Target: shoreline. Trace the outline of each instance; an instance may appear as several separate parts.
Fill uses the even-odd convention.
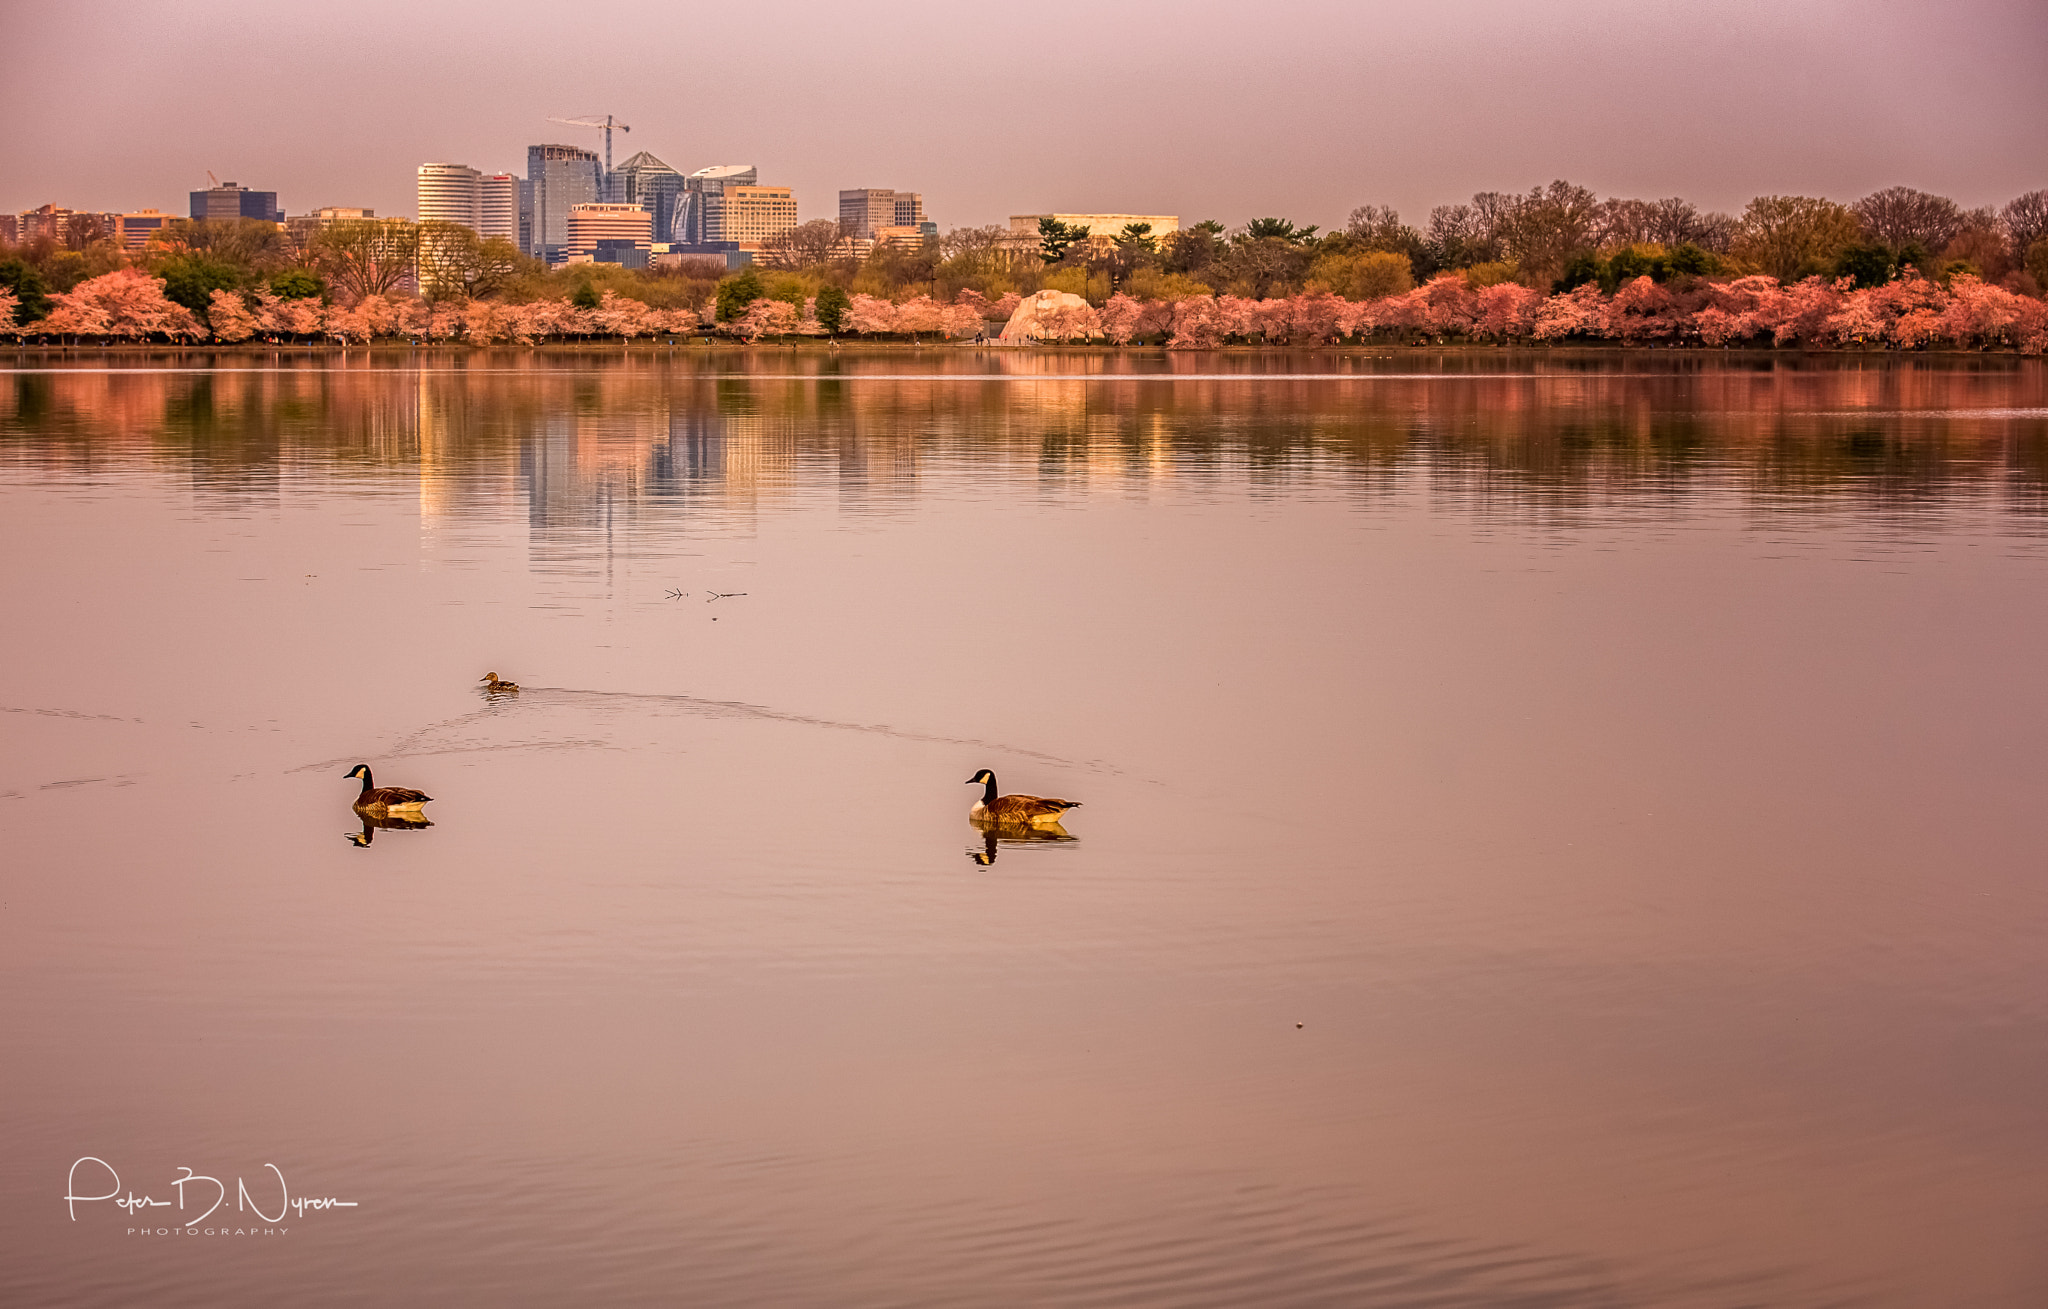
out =
[[[740,357],[770,354],[833,357],[982,353],[1021,358],[1042,356],[1159,359],[1222,355],[1232,357],[1349,357],[1446,355],[1499,357],[1519,354],[1572,357],[1679,357],[1890,360],[1939,359],[2041,359],[2017,349],[1928,348],[1911,350],[1818,346],[1625,344],[1610,342],[1342,342],[1312,346],[1230,344],[1198,349],[1171,349],[1163,344],[1118,346],[1104,343],[1043,343],[863,341],[796,340],[748,342],[697,337],[684,340],[583,340],[477,346],[458,341],[412,343],[386,339],[351,346],[329,342],[255,343],[169,343],[125,342],[69,345],[17,343],[12,349],[0,345],[0,358],[63,358],[97,356],[174,357],[200,356],[265,357],[431,356],[437,359],[513,355],[628,357]]]

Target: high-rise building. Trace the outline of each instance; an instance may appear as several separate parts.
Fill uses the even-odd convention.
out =
[[[417,168],[417,217],[420,222],[438,221],[457,224],[479,232],[482,224],[482,173],[474,167],[452,163],[425,163]]]
[[[758,172],[754,165],[715,165],[695,171],[685,178],[673,240],[692,245],[701,245],[728,240],[718,229],[713,211],[727,187],[750,186],[758,183]]]
[[[593,203],[573,205],[569,210],[564,262],[609,262],[645,268],[651,243],[652,213],[638,205]]]
[[[839,218],[844,234],[857,239],[878,239],[884,228],[921,228],[926,222],[921,194],[882,188],[860,188],[839,191]]]
[[[532,190],[532,222],[526,252],[554,264],[562,261],[567,247],[569,210],[574,205],[599,203],[600,164],[594,152],[569,145],[549,144],[528,147],[528,180]]]
[[[678,240],[676,223],[685,181],[682,175],[650,153],[644,151],[635,154],[613,171],[607,182],[606,200],[611,203],[636,204],[648,210],[652,216],[655,239],[664,242]]]
[[[195,220],[207,219],[218,220],[249,218],[279,223],[284,222],[284,214],[277,204],[276,193],[250,190],[234,182],[226,182],[207,190],[190,191],[190,217]]]
[[[480,183],[480,221],[477,230],[485,238],[501,238],[520,246],[521,194],[524,180],[512,175],[502,174],[482,176]]]
[[[707,227],[717,233],[713,240],[738,243],[742,248],[755,248],[771,237],[793,230],[797,225],[797,205],[791,188],[753,185],[728,185],[715,195],[707,195]]]

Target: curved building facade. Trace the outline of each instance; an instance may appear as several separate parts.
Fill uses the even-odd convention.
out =
[[[483,224],[482,174],[479,170],[464,165],[448,163],[429,163],[418,166],[417,193],[418,220],[422,222],[437,221],[455,223],[480,232]]]

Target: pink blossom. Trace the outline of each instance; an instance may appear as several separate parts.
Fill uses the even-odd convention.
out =
[[[916,335],[941,333],[945,323],[942,307],[929,296],[920,295],[897,306],[897,324],[895,330]]]
[[[850,298],[850,306],[844,318],[845,329],[856,334],[868,335],[889,334],[897,331],[897,306],[885,299],[856,294]]]
[[[1120,346],[1127,345],[1136,334],[1144,314],[1144,308],[1138,300],[1120,292],[1110,297],[1098,314],[1104,331],[1111,343]]]
[[[798,323],[798,312],[795,306],[783,300],[763,298],[752,302],[741,316],[730,323],[727,330],[751,343],[764,335],[787,335],[795,331]]]
[[[1674,337],[1685,319],[1676,299],[1668,289],[1647,276],[1639,276],[1622,285],[1608,304],[1606,335],[1619,338],[1629,344]]]
[[[248,309],[239,293],[217,289],[210,293],[207,317],[215,339],[224,342],[237,342],[246,340],[255,334],[258,326],[256,318]]]
[[[640,301],[616,296],[612,291],[608,290],[603,293],[599,306],[591,312],[596,323],[603,332],[630,340],[648,330],[648,307]]]
[[[1478,291],[1478,314],[1472,328],[1474,336],[1498,340],[1521,339],[1530,335],[1545,297],[1540,291],[1512,282],[1501,282]]]
[[[1538,311],[1531,334],[1537,340],[1554,340],[1572,336],[1597,336],[1606,332],[1608,321],[1607,308],[1597,284],[1587,283],[1569,292],[1550,296]]]
[[[130,267],[83,281],[68,292],[50,296],[55,309],[34,330],[51,334],[138,337],[160,336],[195,339],[204,334],[192,312],[164,296],[164,282]]]
[[[1224,338],[1224,323],[1215,297],[1208,295],[1186,297],[1172,306],[1173,333],[1167,345],[1173,349],[1211,349],[1220,345]]]

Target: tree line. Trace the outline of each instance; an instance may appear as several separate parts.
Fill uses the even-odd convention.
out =
[[[1812,196],[1758,196],[1738,215],[1703,213],[1684,200],[1604,199],[1561,180],[1523,194],[1487,192],[1435,210],[1419,229],[1385,206],[1361,205],[1338,232],[1262,217],[1232,230],[1210,220],[1161,236],[1139,223],[1104,237],[1046,219],[1032,235],[989,226],[866,249],[831,222],[808,223],[766,244],[755,267],[729,275],[717,259],[646,271],[591,264],[551,268],[457,225],[374,219],[335,222],[296,244],[280,226],[255,220],[173,221],[132,257],[83,223],[62,245],[47,239],[0,253],[0,330],[24,336],[242,340],[371,339],[377,337],[487,341],[722,332],[747,339],[801,335],[958,336],[987,331],[1025,296],[1052,289],[1079,298],[1034,331],[1045,337],[1177,344],[1317,340],[1366,334],[1510,340],[1600,339],[1718,344],[1754,340],[1908,348],[1940,343],[2027,347],[2048,275],[2048,190],[2033,191],[1995,209],[1966,210],[1947,198],[1897,186],[1846,205]]]

